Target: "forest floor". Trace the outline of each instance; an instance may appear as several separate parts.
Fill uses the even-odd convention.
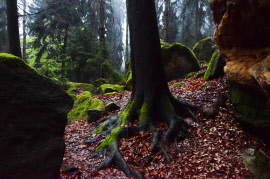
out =
[[[184,140],[177,143],[177,147],[174,145],[167,147],[163,146],[173,161],[168,162],[163,153],[157,153],[150,163],[149,159],[151,151],[152,134],[148,132],[141,132],[128,139],[121,139],[119,142],[120,151],[124,158],[132,169],[139,171],[145,178],[201,178],[199,179],[208,178],[222,179],[229,178],[248,178],[252,175],[243,164],[241,156],[244,151],[249,148],[259,149],[263,151],[267,154],[270,154],[270,148],[259,139],[246,132],[238,123],[233,116],[233,107],[227,99],[228,94],[227,89],[227,85],[225,77],[220,78],[208,81],[204,81],[202,77],[198,78],[192,77],[191,78],[175,80],[169,83],[170,90],[178,99],[195,105],[200,108],[194,112],[199,121],[198,125],[190,122],[191,128],[191,135]],[[105,170],[96,171],[96,168],[100,166],[106,157],[102,156],[98,158],[90,159],[96,148],[102,141],[106,137],[95,134],[91,136],[87,135],[97,127],[99,121],[90,124],[85,121],[75,121],[67,125],[64,136],[66,145],[66,150],[63,163],[78,168],[72,172],[68,172],[61,168],[61,178],[127,178],[124,173],[116,167],[112,167]],[[95,95],[94,98],[98,98],[102,100],[104,104],[113,102],[121,106],[120,110],[112,112],[107,116],[116,116],[126,105],[131,95],[131,92],[123,92],[117,94],[108,96],[100,95]],[[213,107],[218,108],[219,112],[215,117],[208,117],[203,114],[202,110],[209,107]],[[165,132],[167,128],[164,123],[158,123],[156,127]],[[94,139],[92,144],[84,144],[84,141]],[[218,105],[219,101],[224,98],[225,99],[223,104]],[[186,152],[182,153],[176,149],[180,148]],[[202,70],[199,73],[205,70],[202,66]]]

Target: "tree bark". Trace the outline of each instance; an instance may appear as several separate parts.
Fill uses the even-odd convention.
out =
[[[165,42],[169,42],[169,33],[168,35],[169,27],[169,16],[170,4],[170,0],[163,0],[165,1],[165,5],[164,18],[163,22],[164,24],[164,40]]]
[[[18,19],[17,4],[17,0],[6,0],[7,10],[8,31],[9,45],[9,47],[10,53],[21,58],[22,58],[20,45],[19,28]]]
[[[101,0],[99,1],[100,13],[100,17],[99,15],[100,20],[99,35],[100,46],[102,53],[103,58],[106,58],[106,45],[105,36],[106,32],[105,27],[105,0]]]
[[[26,58],[26,17],[27,19],[26,12],[26,0],[23,0],[23,12],[24,10],[23,15],[24,15],[23,18],[23,56],[22,56],[24,61],[26,62],[27,61]]]

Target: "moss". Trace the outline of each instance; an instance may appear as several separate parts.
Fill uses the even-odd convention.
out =
[[[211,86],[211,83],[209,82],[205,82],[207,83],[204,83],[200,86]]]
[[[100,89],[103,94],[115,92],[123,92],[125,87],[124,86],[116,85],[106,84],[104,84],[100,86]]]
[[[29,72],[36,72],[36,70],[27,65],[23,60],[16,56],[9,54],[4,53],[0,53],[0,71],[5,72],[12,72],[16,73]]]
[[[166,59],[169,59],[171,54],[172,54],[173,51],[177,51],[182,54],[182,55],[187,57],[189,59],[194,59],[194,60],[197,65],[199,69],[200,65],[199,62],[196,57],[196,56],[193,52],[192,50],[185,46],[179,43],[175,43],[168,45],[164,45],[161,47],[162,53],[162,58],[165,62],[166,64]]]
[[[84,83],[80,83],[70,82],[68,83],[70,87],[68,90],[68,91],[73,90],[74,92],[74,88],[76,91],[76,88],[82,89],[84,91],[88,91],[93,94],[96,94],[97,92],[97,90],[95,86],[91,84]]]
[[[213,50],[212,49],[212,42],[210,37],[206,38],[202,40],[195,44],[194,48],[193,46],[193,51],[198,59],[200,61],[204,61],[209,62],[211,58]]]
[[[67,94],[74,100],[72,101],[76,101],[78,98],[76,95],[72,94]]]
[[[108,83],[108,80],[103,78],[102,78],[95,80],[93,83],[93,84],[95,87],[99,87],[104,84]]]
[[[188,78],[192,77],[195,73],[196,72],[192,72],[188,73],[188,74],[184,76],[184,78]]]
[[[120,109],[120,106],[119,106],[112,102],[108,103],[105,107],[105,113],[107,113]]]
[[[149,103],[144,102],[141,108],[139,113],[139,117],[140,125],[142,126],[146,124],[147,124],[150,114],[150,107],[151,107]]]
[[[92,110],[93,111],[100,111],[100,112],[102,115],[104,110],[103,103],[98,99],[92,99],[92,94],[89,92],[84,92],[74,103],[73,109],[68,113],[68,118],[69,122],[79,120],[84,120],[91,121],[90,117],[89,119],[88,111]],[[93,114],[97,114],[97,112],[95,113],[91,113]]]
[[[77,94],[77,91],[75,86],[70,86],[66,92],[70,95],[72,94],[75,95]]]
[[[231,85],[229,90],[230,94],[230,99],[232,103],[234,106],[234,114],[235,116],[241,124],[249,130],[258,135],[270,141],[269,131],[270,129],[270,105],[268,101],[266,96],[261,92],[256,89],[251,89],[244,87],[235,86]]]
[[[208,65],[207,69],[204,75],[204,80],[209,80],[224,74],[223,69],[224,65],[225,67],[225,62],[223,60],[220,56],[220,54],[218,50],[217,50],[214,52],[209,64]]]
[[[119,133],[122,128],[123,127],[118,127],[114,129],[113,129],[110,135],[110,136],[107,137],[99,146],[95,151],[95,153],[98,153],[104,150],[105,149],[109,148],[113,143],[116,139],[117,140]]]
[[[182,82],[180,83],[175,83],[174,86],[185,86],[187,84]]]
[[[112,92],[110,93],[105,93],[104,95],[108,96],[113,95],[118,93],[116,92]]]
[[[129,91],[133,90],[132,89],[132,75],[131,70],[126,80],[125,89]]]

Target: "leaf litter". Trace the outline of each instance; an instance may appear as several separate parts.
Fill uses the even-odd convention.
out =
[[[251,174],[242,162],[241,156],[244,151],[249,148],[259,149],[269,155],[270,151],[269,147],[258,138],[246,132],[238,123],[233,115],[233,107],[227,99],[228,94],[226,78],[222,77],[208,81],[204,81],[202,77],[199,78],[191,77],[192,78],[180,79],[169,82],[169,87],[171,91],[178,99],[195,105],[199,107],[195,114],[199,121],[199,125],[186,120],[191,126],[191,134],[185,139],[169,147],[163,146],[171,159],[170,163],[161,151],[154,156],[151,156],[151,144],[153,136],[150,132],[141,132],[127,139],[120,139],[119,144],[120,152],[132,169],[137,170],[146,178],[181,178],[185,179],[208,178],[221,179],[230,178],[250,178]],[[127,178],[124,173],[114,166],[100,171],[95,170],[102,164],[105,158],[104,154],[98,158],[90,159],[95,150],[105,137],[98,134],[88,135],[90,131],[94,130],[99,121],[89,124],[83,120],[70,123],[66,126],[64,136],[66,147],[63,164],[70,165],[79,169],[73,172],[68,172],[61,168],[60,175],[62,179],[71,178]],[[92,96],[101,100],[105,105],[110,102],[114,102],[122,108],[103,117],[115,117],[125,107],[131,95],[131,92],[122,92],[110,96],[98,95]],[[218,108],[218,114],[214,117],[206,117],[201,111],[208,107],[213,107]],[[155,126],[164,133],[168,127],[163,123],[159,123]],[[196,74],[206,71],[204,68]],[[224,99],[223,104],[217,104]],[[85,143],[86,140],[90,140],[92,142]],[[179,152],[179,148],[185,152]],[[174,85],[180,83],[184,85]]]

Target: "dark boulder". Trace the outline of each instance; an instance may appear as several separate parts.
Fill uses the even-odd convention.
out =
[[[39,74],[23,62],[20,58],[6,54],[0,54],[0,143],[0,178],[17,178],[15,179],[25,178],[29,179],[34,178],[44,178],[48,179],[59,178],[60,169],[62,162],[65,149],[65,145],[63,135],[67,121],[67,113],[72,108],[73,100],[57,85],[47,78]]]

